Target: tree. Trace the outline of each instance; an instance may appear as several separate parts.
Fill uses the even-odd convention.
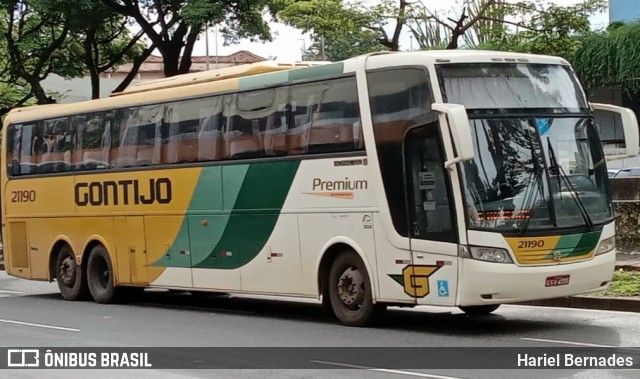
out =
[[[301,30],[305,33],[311,33],[312,44],[303,59],[310,60],[340,60],[368,52],[388,49],[381,42],[383,35],[370,27],[380,20],[379,14],[361,5],[353,5],[345,4],[340,0],[311,0],[309,1],[286,1],[282,10],[276,15],[280,20]]]
[[[144,34],[141,30],[133,36],[129,29],[130,20],[115,12],[98,0],[78,0],[71,2],[64,0],[50,0],[48,3],[50,8],[58,10],[64,13],[70,26],[72,37],[80,48],[79,60],[84,63],[85,68],[91,78],[92,99],[100,97],[100,74],[109,71],[118,65],[131,61],[142,54],[144,46],[140,41]]]
[[[512,4],[504,0],[466,0],[458,14],[454,15],[446,13],[442,14],[432,11],[425,4],[417,3],[411,8],[411,12],[407,19],[409,28],[422,49],[437,48],[455,49],[461,46],[460,39],[467,46],[473,46],[490,38],[494,35],[504,32],[505,28],[504,24],[508,13],[521,4]]]
[[[607,3],[603,0],[585,0],[584,2],[569,6],[559,6],[554,4],[546,5],[540,2],[532,3],[521,3],[511,6],[510,11],[501,22],[512,28],[505,28],[503,32],[493,34],[490,39],[483,42],[479,47],[500,50],[507,50],[539,54],[557,55],[567,57],[571,56],[579,46],[577,36],[591,33],[590,16],[605,9]]]
[[[397,52],[400,48],[400,38],[402,30],[406,22],[406,16],[410,8],[410,2],[403,0],[398,1],[384,0],[374,5],[365,6],[358,2],[346,2],[342,0],[311,0],[307,1],[285,0],[280,0],[281,11],[277,15],[278,19],[305,32],[311,34],[312,44],[307,55],[309,59],[319,59],[340,60],[370,52],[388,50]],[[390,27],[389,22],[395,23]]]
[[[16,105],[22,105],[33,96],[39,105],[56,101],[46,93],[40,82],[49,75],[54,73],[66,78],[81,76],[83,72],[82,63],[73,58],[79,53],[78,47],[71,38],[69,24],[65,22],[64,13],[47,8],[47,0],[2,0],[2,5],[0,25],[2,32],[2,53],[0,75],[5,84],[27,89],[26,95],[18,101]]]
[[[9,85],[3,82],[0,82],[0,117],[3,116],[10,111],[10,110],[18,105],[30,105],[34,103],[31,95],[27,89],[23,87],[14,85]]]
[[[640,92],[640,66],[637,61],[640,54],[640,23],[631,23],[629,24],[613,24],[605,31],[585,34],[577,38],[575,42],[577,46],[573,53],[567,56],[578,76],[585,87],[592,88],[603,86],[617,86],[629,94]]]
[[[256,38],[263,41],[271,40],[270,30],[263,16],[263,11],[273,4],[266,0],[239,1],[227,0],[99,0],[114,11],[125,17],[129,17],[135,21],[150,42],[141,55],[134,59],[134,66],[127,79],[115,91],[122,91],[135,76],[142,62],[156,49],[162,54],[164,65],[164,73],[166,77],[189,72],[193,48],[201,32],[211,24],[222,24],[221,33],[228,43],[243,38]],[[275,8],[270,7],[271,12],[275,12]]]

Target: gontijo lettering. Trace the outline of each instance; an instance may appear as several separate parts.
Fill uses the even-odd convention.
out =
[[[172,198],[172,184],[170,178],[151,178],[146,182],[135,179],[128,180],[93,182],[80,182],[75,185],[74,194],[76,205],[82,206],[130,205],[148,205],[156,203],[161,204],[167,204],[171,202]]]

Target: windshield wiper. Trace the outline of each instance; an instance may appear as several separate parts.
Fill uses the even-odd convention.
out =
[[[562,179],[568,190],[578,207],[581,215],[588,226],[590,231],[594,230],[593,229],[593,223],[582,201],[579,196],[578,192],[573,188],[573,184],[571,183],[562,166],[558,162],[556,158],[554,150],[550,141],[549,137],[547,137],[547,145],[550,157],[551,165],[550,169],[554,169],[556,173],[556,177],[558,178],[559,190],[560,194],[562,193],[562,189],[560,180]]]
[[[529,177],[529,184],[527,188],[527,192],[525,194],[525,201],[521,209],[529,212],[528,216],[519,231],[520,236],[522,236],[526,230],[533,215],[533,209],[538,199],[538,194],[541,194],[543,203],[547,203],[544,193],[543,183],[541,175],[543,171],[534,147],[533,140],[530,140],[531,154],[532,154],[533,170]],[[531,178],[535,178],[535,185],[537,185],[538,189],[533,189],[531,185]],[[534,191],[531,195],[530,191]]]

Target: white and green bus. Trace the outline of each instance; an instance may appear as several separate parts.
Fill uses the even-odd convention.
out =
[[[500,52],[462,50],[371,54],[336,63],[288,66],[268,62],[142,83],[115,97],[78,103],[16,109],[9,114],[3,127],[2,182],[2,211],[7,273],[25,279],[56,281],[66,300],[91,298],[100,303],[114,302],[125,289],[151,287],[257,295],[276,295],[320,299],[342,324],[360,326],[370,323],[388,306],[430,305],[457,307],[470,314],[491,313],[501,304],[580,294],[607,288],[615,265],[615,226],[606,163],[592,113],[598,107],[622,116],[629,157],[638,153],[638,124],[631,110],[589,103],[569,64],[561,58]]]

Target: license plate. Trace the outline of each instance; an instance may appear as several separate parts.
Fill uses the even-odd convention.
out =
[[[545,287],[568,285],[570,280],[570,275],[563,275],[559,276],[555,276],[547,277],[545,283]]]

